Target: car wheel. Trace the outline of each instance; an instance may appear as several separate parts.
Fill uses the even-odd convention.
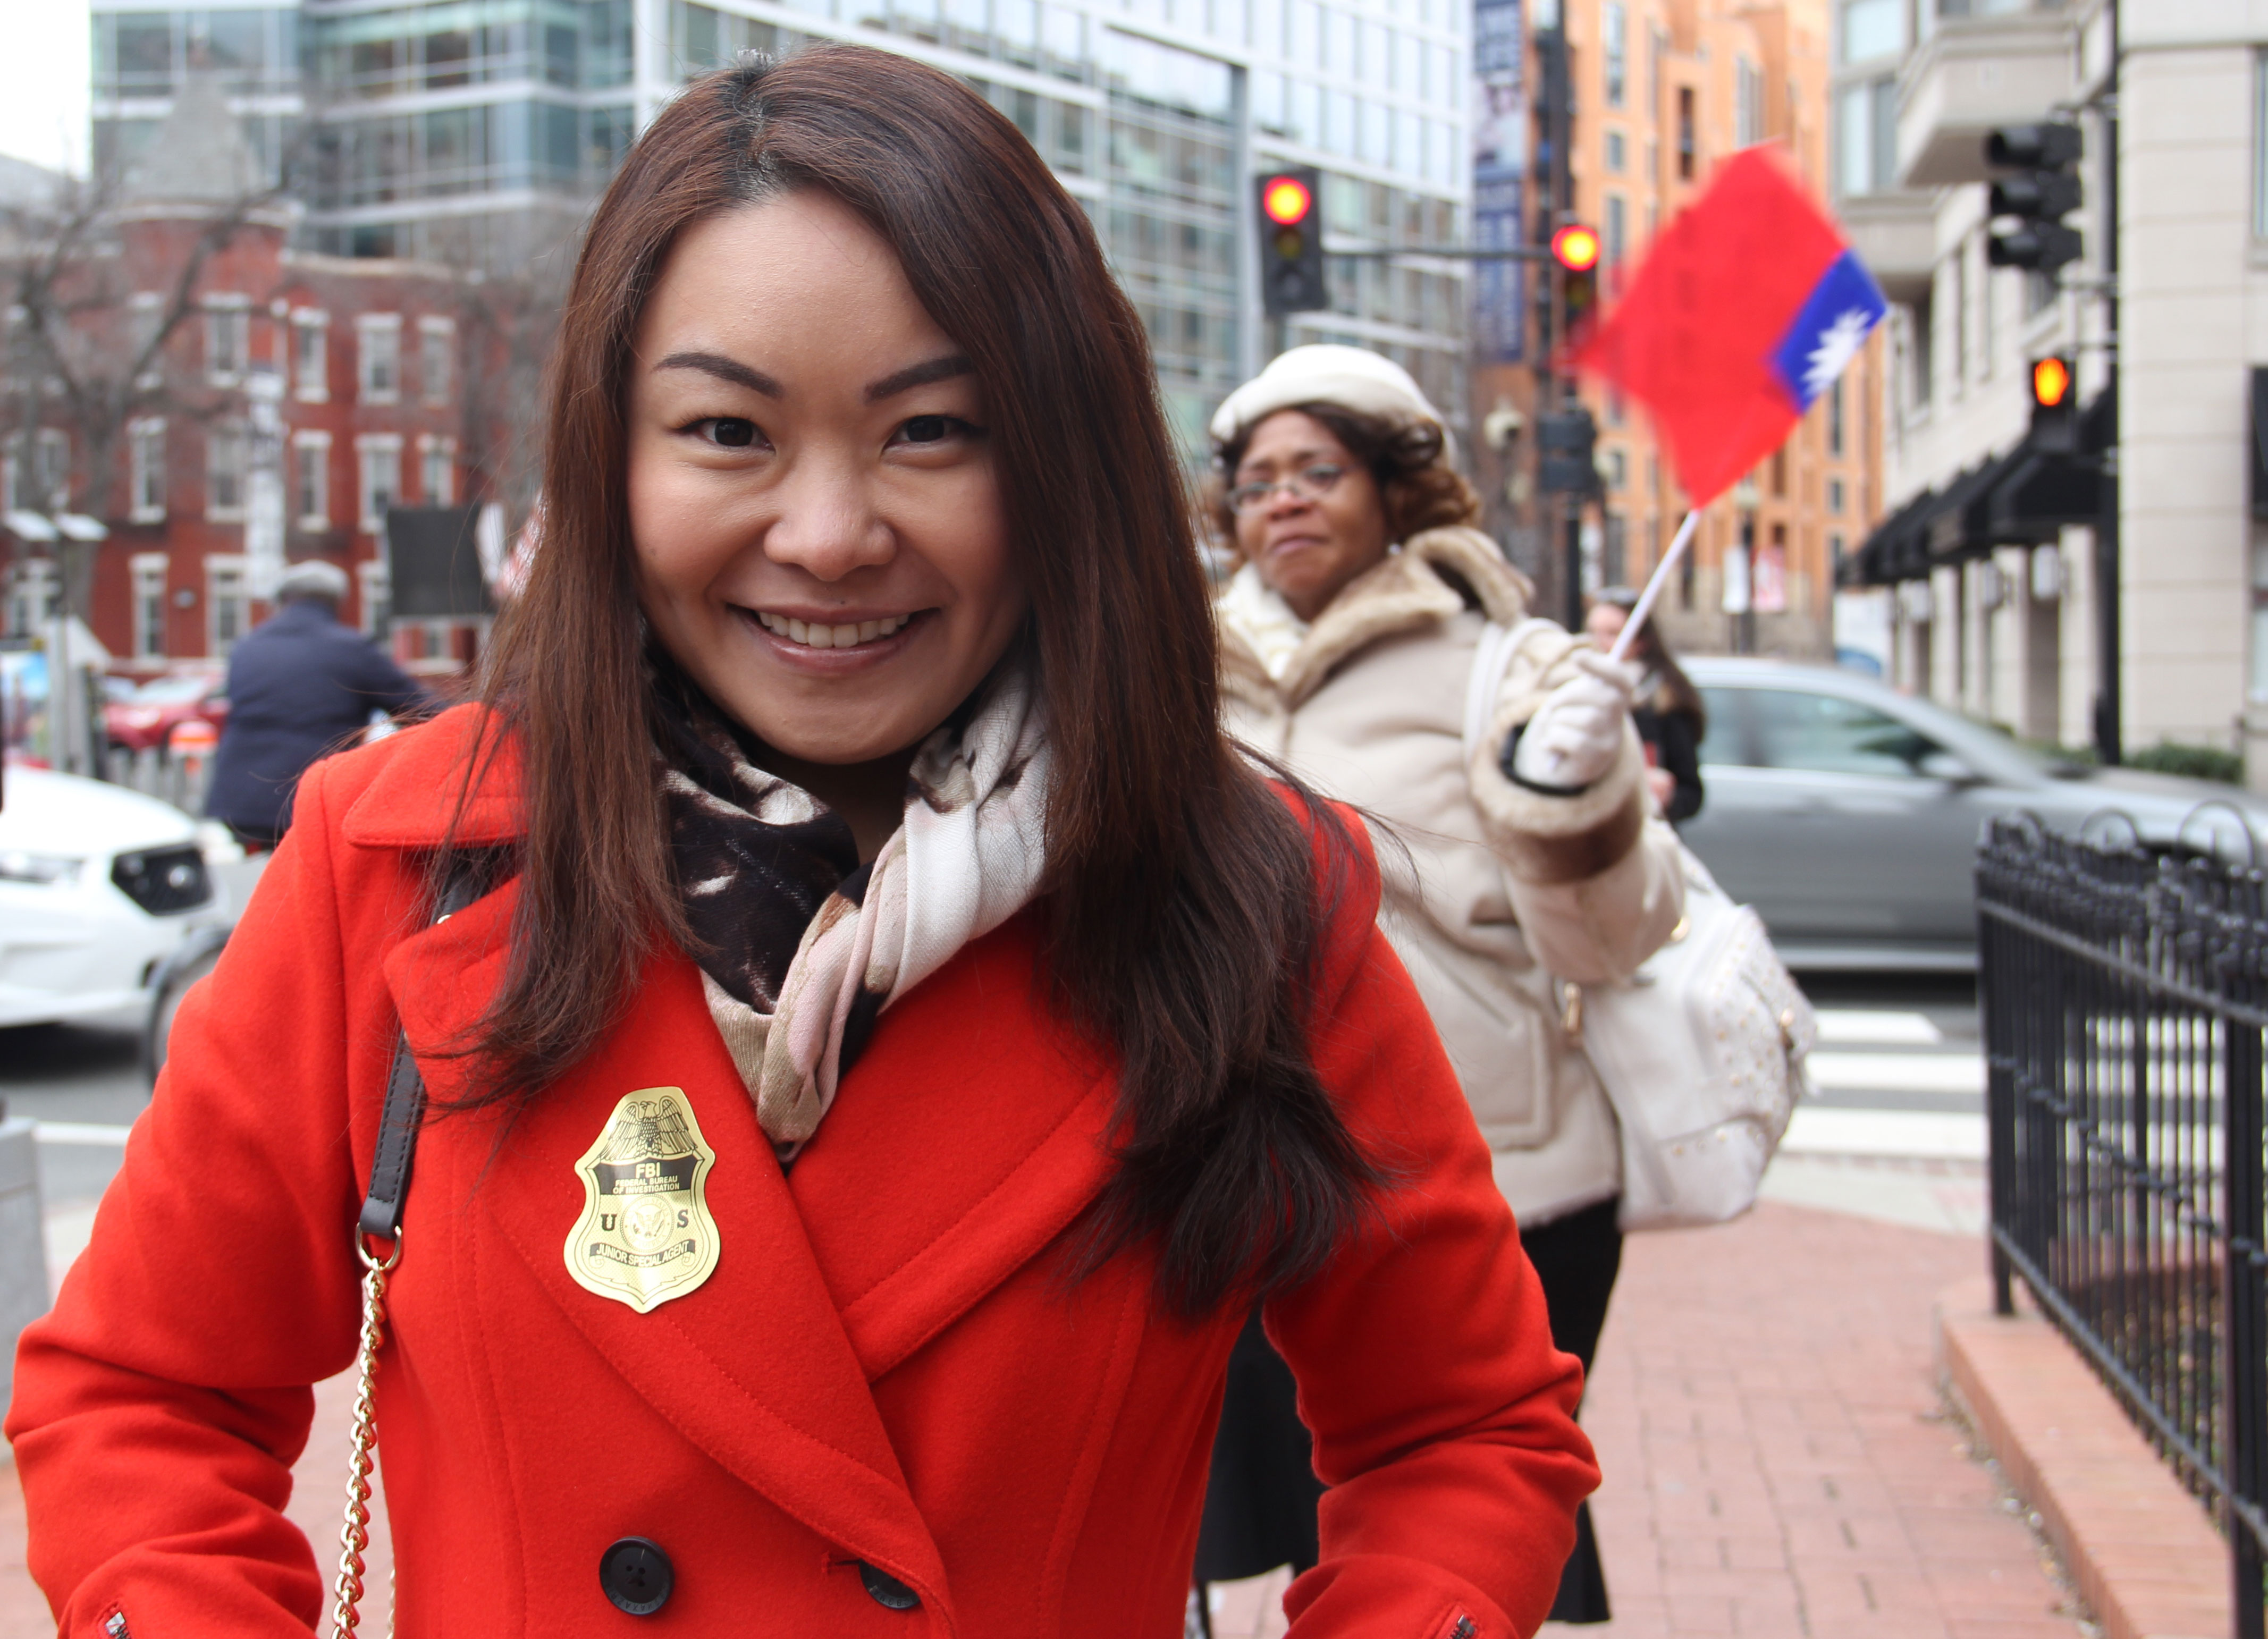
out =
[[[152,1003],[144,1037],[142,1056],[145,1078],[153,1085],[166,1060],[170,1032],[181,1001],[191,987],[210,972],[218,960],[228,937],[228,930],[217,928],[190,936],[160,967],[152,982]]]

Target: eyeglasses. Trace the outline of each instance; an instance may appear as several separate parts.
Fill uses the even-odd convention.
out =
[[[1239,485],[1228,491],[1227,501],[1233,511],[1244,514],[1266,504],[1279,489],[1299,500],[1314,501],[1324,496],[1344,474],[1344,469],[1336,464],[1318,463],[1285,478],[1271,481],[1253,481]]]

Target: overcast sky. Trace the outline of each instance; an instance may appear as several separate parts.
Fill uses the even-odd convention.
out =
[[[4,45],[0,45],[0,152],[53,168],[83,172],[86,162],[91,69],[87,0],[0,0],[0,9],[9,13]]]

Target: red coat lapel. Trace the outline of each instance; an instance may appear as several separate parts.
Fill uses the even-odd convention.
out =
[[[903,1475],[774,1156],[706,1011],[692,964],[673,956],[652,963],[629,1018],[591,1057],[544,1092],[520,1118],[473,1200],[473,1217],[490,1220],[563,1316],[634,1391],[728,1471],[817,1532],[941,1599],[946,1595],[941,1559]],[[580,1287],[566,1270],[563,1248],[585,1201],[576,1165],[624,1093],[661,1084],[682,1089],[717,1158],[705,1187],[720,1246],[718,1268],[703,1285],[644,1314]],[[493,994],[513,892],[507,888],[397,946],[385,965],[406,1030],[432,1088],[444,1093],[460,1084],[458,1064],[443,1053]],[[487,1150],[487,1124],[467,1122],[462,1143]],[[404,1235],[414,1238],[420,1213],[414,1182]],[[444,1130],[429,1125],[424,1144]]]
[[[977,943],[888,1011],[788,1181],[866,1376],[876,1379],[904,1360],[1055,1241],[1102,1187],[1111,1164],[1106,1143],[1116,1083],[1101,1063],[1077,1055],[1036,991],[1037,918],[1027,914]]]

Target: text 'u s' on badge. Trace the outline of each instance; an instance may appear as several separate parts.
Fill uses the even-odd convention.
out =
[[[698,1288],[713,1272],[719,1260],[719,1233],[705,1202],[705,1179],[715,1160],[681,1088],[657,1087],[631,1091],[618,1101],[597,1139],[576,1165],[585,1192],[585,1209],[565,1242],[565,1263],[573,1280],[593,1294],[623,1302],[642,1314]]]

